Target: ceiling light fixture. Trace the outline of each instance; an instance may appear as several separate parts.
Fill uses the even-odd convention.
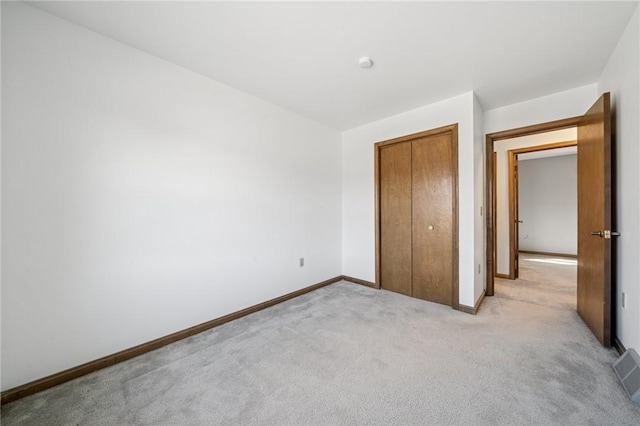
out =
[[[359,59],[359,64],[360,68],[365,69],[370,69],[373,65],[374,64],[372,59],[368,57],[363,57]]]

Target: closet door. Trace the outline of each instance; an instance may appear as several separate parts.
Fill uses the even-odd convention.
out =
[[[419,298],[443,304],[452,305],[453,275],[453,249],[452,238],[453,232],[454,184],[453,179],[455,171],[452,162],[452,135],[449,133],[416,139],[412,143],[412,269],[413,297]]]
[[[379,153],[379,167],[380,239],[379,244],[380,256],[379,275],[382,288],[410,296],[412,295],[411,284],[412,267],[411,262],[412,241],[411,208],[411,142],[407,142],[384,146]]]
[[[377,190],[377,233],[376,274],[378,284],[382,288],[410,296],[452,306],[458,308],[458,265],[457,124],[376,144]]]

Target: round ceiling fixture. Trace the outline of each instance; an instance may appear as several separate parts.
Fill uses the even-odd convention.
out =
[[[359,59],[359,64],[360,68],[365,69],[370,69],[373,65],[374,64],[372,59],[368,57],[363,57]]]

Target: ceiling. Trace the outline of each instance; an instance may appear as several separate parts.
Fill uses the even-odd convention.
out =
[[[27,2],[53,14],[339,130],[344,130],[473,90],[486,110],[593,83],[597,80],[636,7],[638,2],[340,2],[148,2],[93,1],[73,2]],[[373,69],[365,70],[358,68],[358,58],[369,55],[374,61]]]

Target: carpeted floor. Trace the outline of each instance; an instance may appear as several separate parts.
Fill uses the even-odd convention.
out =
[[[640,407],[631,403],[610,368],[617,352],[601,347],[565,299],[567,289],[540,275],[537,282],[526,276],[527,261],[522,261],[522,283],[496,281],[496,297],[487,298],[476,317],[446,307],[346,282],[340,282],[161,349],[2,407],[2,425],[117,425],[296,424],[469,424],[586,424],[600,425],[639,424]],[[570,277],[573,266],[531,262],[543,268],[550,265]]]
[[[533,303],[545,306],[560,308],[566,310],[576,310],[577,292],[577,259],[520,253],[519,258],[519,279],[513,280],[495,278],[495,291],[497,296],[505,298]]]

